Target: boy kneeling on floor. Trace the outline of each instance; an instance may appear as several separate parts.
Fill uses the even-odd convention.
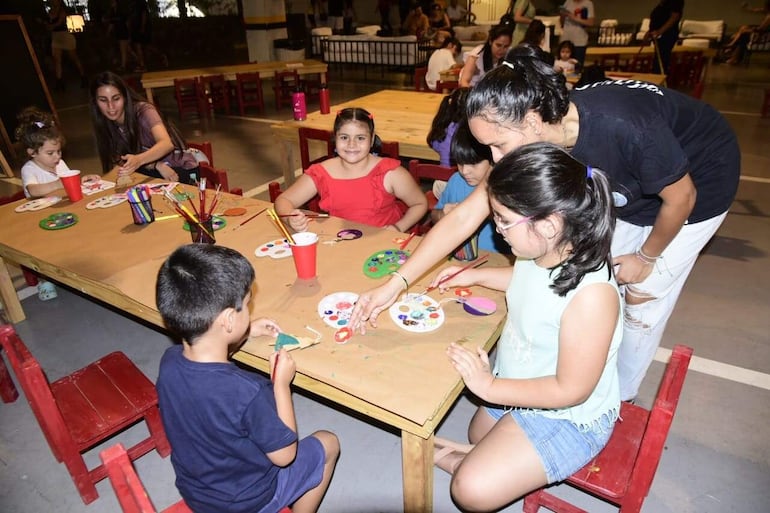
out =
[[[209,244],[189,244],[176,249],[161,267],[156,284],[156,301],[166,327],[182,339],[182,345],[171,346],[162,357],[157,385],[162,421],[172,448],[171,460],[176,474],[176,485],[188,506],[197,513],[276,512],[289,505],[297,513],[316,512],[330,483],[339,453],[339,441],[333,433],[321,430],[299,441],[290,386],[297,366],[285,348],[269,357],[274,385],[264,376],[241,369],[228,360],[228,354],[250,336],[277,335],[281,330],[274,321],[266,318],[250,321],[250,305],[255,273],[249,261],[233,249]]]

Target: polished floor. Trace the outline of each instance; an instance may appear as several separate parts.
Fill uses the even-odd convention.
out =
[[[765,89],[770,89],[768,60],[755,59],[750,67],[713,66],[704,99],[722,111],[739,135],[743,159],[742,178],[737,197],[723,226],[704,252],[685,287],[661,345],[669,349],[680,342],[696,349],[674,423],[651,491],[642,511],[649,513],[766,513],[770,499],[770,358],[770,237],[770,120],[758,117]],[[59,299],[42,303],[34,294],[22,301],[28,318],[15,327],[53,380],[113,350],[123,350],[154,380],[157,376],[158,360],[170,341],[158,332],[60,286]],[[385,427],[330,406],[319,398],[297,393],[295,398],[300,435],[324,428],[338,433],[343,452],[321,512],[397,512],[402,510],[399,436]],[[18,513],[63,512],[103,513],[120,511],[108,482],[98,484],[100,499],[84,507],[63,465],[55,462],[26,402],[0,405],[0,511]],[[256,117],[219,116],[212,122],[184,121],[179,123],[188,139],[213,141],[217,166],[228,169],[231,184],[263,196],[265,183],[280,176],[277,150],[268,127],[273,120],[290,117],[288,109],[277,112],[269,105],[266,114]],[[73,87],[55,97],[68,139],[66,158],[70,167],[98,171],[83,92]],[[161,509],[178,500],[171,463],[152,452],[135,464],[156,506]],[[408,87],[409,78],[398,74],[383,80],[358,81],[354,72],[346,70],[344,82],[331,76],[333,101],[347,100],[384,87]],[[438,433],[461,441],[475,406],[465,395],[452,409]],[[435,470],[434,511],[457,512],[448,493],[449,476]],[[649,407],[662,372],[665,354],[662,350],[643,384],[639,402]],[[561,485],[556,494],[569,498],[588,511],[602,513],[617,509]],[[171,94],[161,94],[162,110],[178,122]],[[127,443],[142,436],[144,427],[136,427],[117,439]],[[87,453],[90,462],[95,462],[101,446]],[[520,501],[503,511],[521,512]]]

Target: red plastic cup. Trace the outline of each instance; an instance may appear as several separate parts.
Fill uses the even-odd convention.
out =
[[[297,273],[298,279],[311,279],[316,277],[316,267],[318,238],[317,234],[309,232],[301,232],[293,235],[295,244],[290,245]]]
[[[80,179],[81,172],[78,170],[67,170],[58,173],[58,176],[61,181],[69,199],[73,203],[81,200],[83,197],[81,186],[81,177]]]

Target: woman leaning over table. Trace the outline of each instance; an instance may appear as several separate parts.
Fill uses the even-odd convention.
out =
[[[646,83],[630,80],[605,81],[567,92],[564,77],[541,60],[541,52],[524,45],[511,50],[504,64],[487,74],[471,92],[466,105],[470,128],[479,142],[489,145],[495,160],[524,144],[543,140],[568,148],[576,159],[604,171],[610,178],[618,219],[612,246],[613,263],[618,283],[624,285],[624,335],[618,363],[622,400],[633,399],[654,355],[681,290],[702,248],[719,228],[736,194],[740,169],[740,153],[735,135],[725,119],[708,104],[677,92]],[[382,286],[361,294],[349,324],[364,331],[364,320],[376,327],[377,315],[392,304],[407,283],[413,282],[468,237],[490,214],[486,187],[480,186],[432,229],[398,273]]]
[[[178,130],[151,104],[127,86],[121,77],[111,72],[102,72],[94,78],[90,87],[89,107],[97,141],[97,146],[104,173],[116,169],[119,178],[137,172],[148,176],[186,183],[192,183],[197,179],[198,163],[193,154],[185,151],[186,146]]]

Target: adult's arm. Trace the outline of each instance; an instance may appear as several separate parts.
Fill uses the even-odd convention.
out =
[[[525,24],[530,24],[534,19],[524,15],[529,6],[529,1],[524,1],[518,0],[514,6],[513,18],[516,23]]]
[[[466,57],[463,67],[458,77],[459,87],[470,87],[470,83],[472,78],[478,71],[476,64],[479,57],[475,54],[469,52]]]
[[[645,36],[645,40],[649,40],[653,38],[657,38],[667,31],[681,20],[682,13],[674,11],[666,21],[660,28],[653,30],[649,30]]]
[[[461,203],[434,226],[428,233],[404,265],[398,269],[400,276],[394,276],[382,285],[361,294],[351,315],[350,326],[365,333],[365,320],[375,328],[378,315],[393,303],[405,286],[404,280],[411,284],[417,280],[437,262],[443,258],[464,241],[486,220],[490,213],[486,188],[486,184],[481,184]]]
[[[654,258],[659,257],[679,232],[691,213],[695,204],[697,192],[689,174],[685,174],[682,178],[662,189],[658,194],[663,201],[650,234],[640,247],[642,253],[647,257]],[[619,283],[624,284],[631,284],[643,282],[652,271],[653,266],[634,254],[626,254],[614,258],[613,264],[620,265],[616,269],[616,276]]]

